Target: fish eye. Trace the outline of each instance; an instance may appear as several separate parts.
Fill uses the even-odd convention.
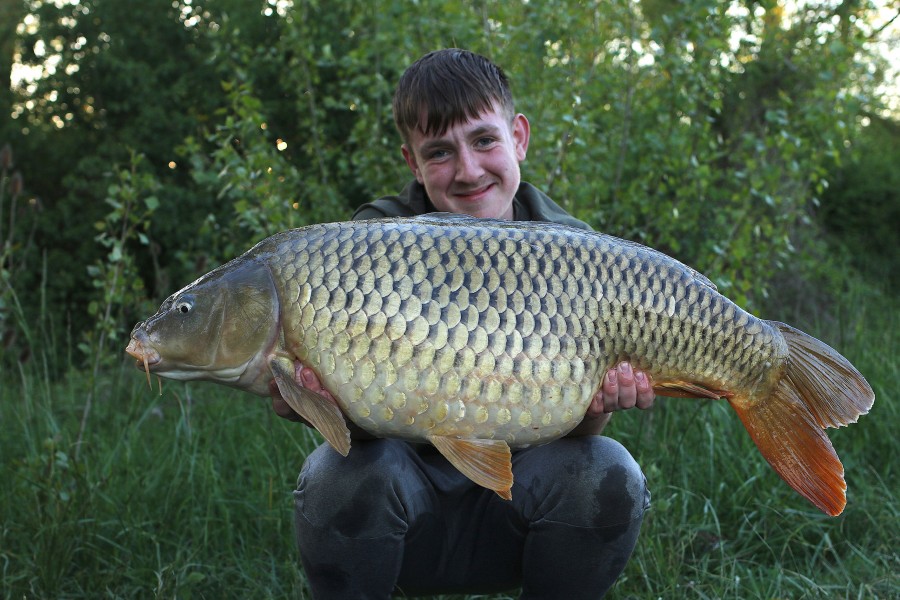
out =
[[[192,310],[194,303],[193,297],[183,297],[174,303],[174,309],[182,314],[187,314]]]

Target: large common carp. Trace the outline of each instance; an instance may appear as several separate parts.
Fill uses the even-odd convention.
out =
[[[728,399],[766,459],[786,482],[828,515],[839,515],[846,503],[843,468],[823,428],[847,425],[869,410],[875,398],[871,387],[851,364],[829,346],[785,324],[755,318],[724,297],[706,277],[660,252],[615,237],[554,224],[485,220],[456,215],[432,215],[414,218],[320,224],[276,234],[169,297],[155,315],[135,326],[127,350],[144,369],[170,379],[214,381],[265,396],[273,379],[285,400],[345,456],[351,447],[346,418],[373,435],[431,442],[461,473],[508,499],[512,482],[509,450],[559,439],[580,422],[607,369],[625,359],[651,374],[656,394]],[[341,407],[295,382],[297,363],[311,367]]]

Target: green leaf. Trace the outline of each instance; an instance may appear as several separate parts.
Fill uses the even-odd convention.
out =
[[[194,584],[199,583],[205,580],[206,578],[205,574],[197,571],[193,571],[189,573],[185,579],[185,583],[191,585],[189,584]]]

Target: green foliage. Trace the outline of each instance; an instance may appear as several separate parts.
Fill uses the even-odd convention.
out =
[[[223,123],[207,136],[204,145],[189,137],[181,151],[190,158],[192,175],[198,184],[209,188],[219,201],[227,201],[234,210],[220,219],[210,213],[199,233],[207,238],[207,248],[216,248],[212,256],[216,262],[222,262],[246,250],[250,243],[282,230],[318,222],[338,220],[343,215],[336,207],[338,202],[329,186],[304,185],[305,178],[298,167],[284,157],[283,152],[289,145],[280,138],[273,140],[267,134],[267,123],[263,114],[261,101],[254,95],[250,84],[225,82],[222,86],[231,103]],[[207,154],[205,146],[212,146],[212,152]]]
[[[14,154],[12,148],[8,143],[0,147],[0,365],[8,358],[7,353],[15,354],[23,347],[18,343],[20,334],[27,340],[26,344],[30,347],[33,331],[28,322],[16,291],[18,278],[27,266],[26,257],[33,253],[33,227],[30,232],[20,223],[18,218],[22,211],[19,203],[25,199],[23,176],[20,171],[15,170]],[[13,360],[27,357],[17,354]]]
[[[159,185],[152,175],[141,170],[142,155],[132,154],[129,167],[118,171],[114,182],[109,185],[106,203],[111,209],[103,219],[94,225],[98,233],[94,239],[107,254],[86,269],[97,295],[88,303],[87,312],[94,326],[85,332],[85,341],[78,346],[91,360],[92,364],[109,363],[108,344],[125,344],[121,324],[125,321],[147,313],[151,306],[147,299],[144,283],[136,266],[136,249],[146,253],[150,244],[148,234],[152,217],[161,202],[156,195]]]
[[[105,258],[86,268],[98,297],[91,300],[86,310],[94,327],[84,331],[84,341],[77,346],[86,356],[90,376],[74,456],[77,462],[98,388],[98,378],[103,367],[121,364],[119,351],[109,354],[111,344],[123,344],[126,336],[121,327],[126,315],[145,314],[150,310],[144,291],[144,285],[136,267],[134,255],[129,247],[137,243],[146,247],[149,243],[148,232],[151,217],[160,204],[155,193],[159,186],[153,176],[139,170],[143,156],[132,153],[129,167],[118,171],[115,182],[109,186],[106,202],[112,209],[102,221],[96,222],[95,227],[100,233],[94,239],[107,253]]]
[[[0,472],[7,483],[0,492],[0,562],[3,566],[2,597],[93,598],[101,589],[113,597],[171,597],[268,598],[301,597],[303,583],[293,548],[292,524],[284,513],[302,456],[298,443],[306,438],[291,439],[290,424],[271,416],[265,403],[250,403],[231,394],[193,398],[189,389],[172,387],[162,399],[148,392],[142,378],[129,368],[126,384],[120,371],[100,381],[91,431],[78,441],[78,402],[88,378],[76,373],[67,381],[52,380],[34,371],[22,377],[22,387],[3,381],[0,415],[10,427],[0,441]]]
[[[852,258],[851,267],[862,271],[893,293],[900,292],[900,273],[897,268],[900,263],[900,246],[897,242],[897,232],[900,225],[900,171],[897,167],[900,162],[900,128],[897,123],[873,116],[865,116],[868,126],[863,127],[854,140],[851,153],[822,197],[821,207],[818,213],[819,220],[834,240],[843,245]]]
[[[136,257],[152,293],[194,274],[173,267],[172,250],[197,230],[196,214],[205,215],[213,206],[213,198],[200,197],[190,189],[190,176],[168,165],[177,158],[175,148],[209,118],[215,107],[219,85],[215,68],[208,62],[209,48],[200,27],[187,27],[178,8],[152,0],[138,0],[126,3],[102,0],[74,3],[26,2],[31,25],[22,27],[15,46],[21,65],[44,70],[44,76],[15,90],[13,106],[0,111],[0,130],[14,148],[28,188],[28,213],[21,216],[22,235],[34,227],[33,242],[38,251],[23,258],[17,286],[28,322],[38,319],[36,290],[45,290],[47,303],[58,309],[47,313],[57,331],[72,330],[72,337],[80,339],[84,330],[93,326],[86,313],[94,293],[85,269],[109,253],[94,241],[94,224],[104,219],[108,184],[116,165],[129,163],[131,148],[145,156],[144,168],[158,179],[161,209],[157,214],[157,265],[149,253]],[[51,266],[49,278],[41,282],[41,259]]]

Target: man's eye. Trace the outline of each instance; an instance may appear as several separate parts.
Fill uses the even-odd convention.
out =
[[[491,137],[483,137],[476,140],[476,145],[480,147],[487,147],[494,143],[495,139]]]
[[[436,150],[431,152],[428,156],[429,159],[434,160],[438,160],[444,158],[448,155],[448,152],[444,150]]]

